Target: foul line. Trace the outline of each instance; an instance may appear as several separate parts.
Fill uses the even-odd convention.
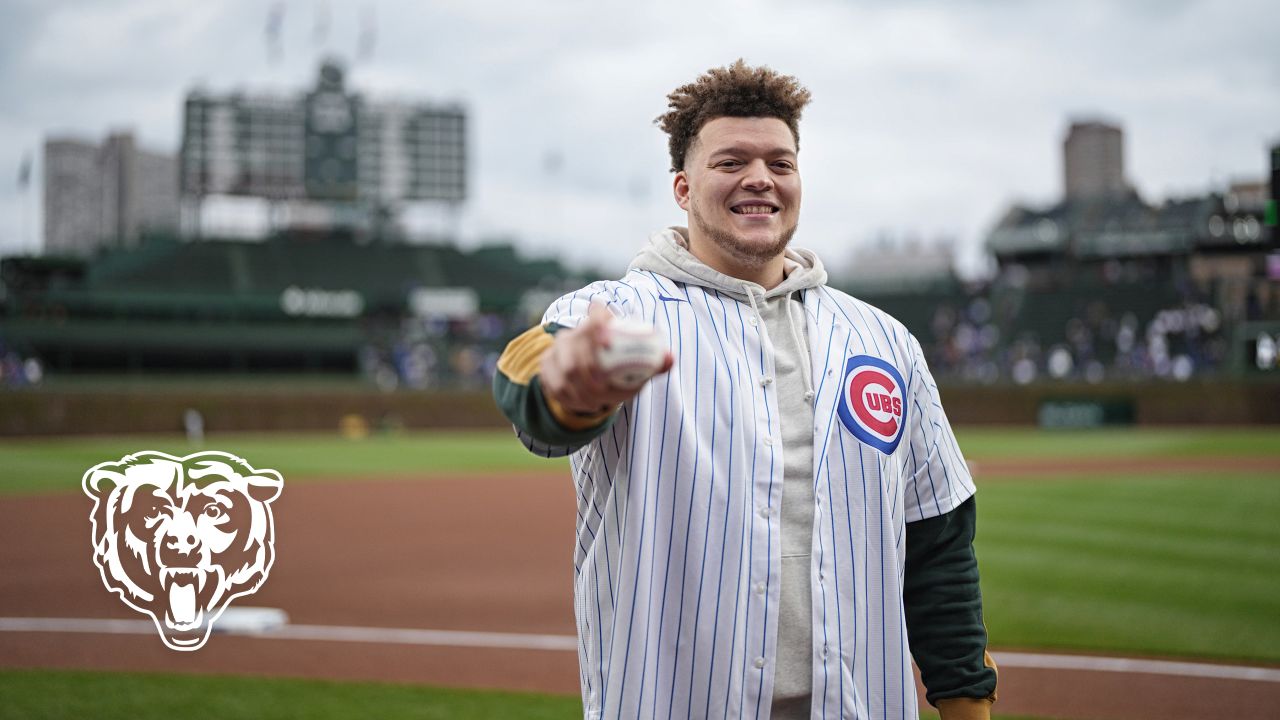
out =
[[[213,633],[272,639],[381,643],[419,645],[567,651],[577,650],[577,640],[572,636],[396,628],[287,624],[281,627],[259,631],[221,630],[215,625]],[[154,622],[143,620],[69,618],[9,618],[0,618],[0,632],[41,632],[131,634],[158,634]]]
[[[412,645],[560,651],[576,651],[577,640],[575,636],[420,629],[286,624],[276,628],[259,631],[232,629],[222,631],[215,626],[214,633],[272,639],[403,644]],[[1280,683],[1280,669],[1272,668],[1112,657],[1043,654],[1000,651],[992,653],[997,665],[1006,668],[1046,669],[1177,676]],[[153,635],[157,633],[154,622],[144,620],[73,618],[32,618],[0,617],[0,632],[37,632]]]
[[[1074,670],[1122,673],[1131,673],[1270,682],[1280,682],[1280,669],[1200,663],[1097,656],[1056,655],[1013,652],[992,652],[997,667],[1008,667],[1036,669]]]

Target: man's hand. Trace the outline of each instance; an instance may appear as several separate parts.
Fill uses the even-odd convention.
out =
[[[614,317],[603,303],[592,302],[587,317],[578,327],[557,332],[552,346],[542,357],[540,370],[541,386],[548,399],[573,413],[584,416],[604,414],[636,395],[643,386],[627,390],[611,385],[598,363],[598,349],[608,346],[609,338],[608,328]],[[658,374],[666,373],[672,366],[675,359],[669,350]]]

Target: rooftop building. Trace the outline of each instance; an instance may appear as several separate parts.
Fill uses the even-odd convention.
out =
[[[178,220],[177,161],[171,156],[140,149],[129,131],[110,134],[101,145],[72,138],[53,138],[46,140],[44,150],[45,253],[60,255],[89,256],[102,247],[132,247],[143,233],[175,230]]]
[[[1120,127],[1096,120],[1072,122],[1063,143],[1064,197],[1067,201],[1092,200],[1122,196],[1130,190],[1124,176],[1123,133]]]

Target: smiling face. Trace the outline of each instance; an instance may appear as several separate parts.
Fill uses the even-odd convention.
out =
[[[785,122],[775,118],[719,117],[703,125],[687,157],[684,169],[676,173],[673,189],[677,203],[689,213],[689,249],[706,264],[726,274],[772,287],[782,280],[782,254],[797,228],[801,197],[801,187],[795,140]]]

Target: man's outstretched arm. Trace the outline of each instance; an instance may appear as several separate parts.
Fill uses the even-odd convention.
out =
[[[499,359],[493,385],[495,400],[499,408],[518,430],[548,445],[578,447],[591,441],[609,427],[619,405],[635,396],[639,389],[622,390],[610,385],[597,360],[598,349],[608,342],[608,325],[614,316],[601,304],[593,302],[586,317],[577,327],[569,328],[552,323],[532,328],[510,342]],[[673,359],[669,353],[661,373],[670,369]]]
[[[976,524],[976,500],[971,496],[953,510],[938,516],[907,524],[904,600],[909,641],[913,655],[920,670],[928,702],[937,707],[943,720],[984,720],[990,716],[990,707],[996,695],[996,669],[986,649],[987,635],[983,620],[978,568],[973,546]]]

